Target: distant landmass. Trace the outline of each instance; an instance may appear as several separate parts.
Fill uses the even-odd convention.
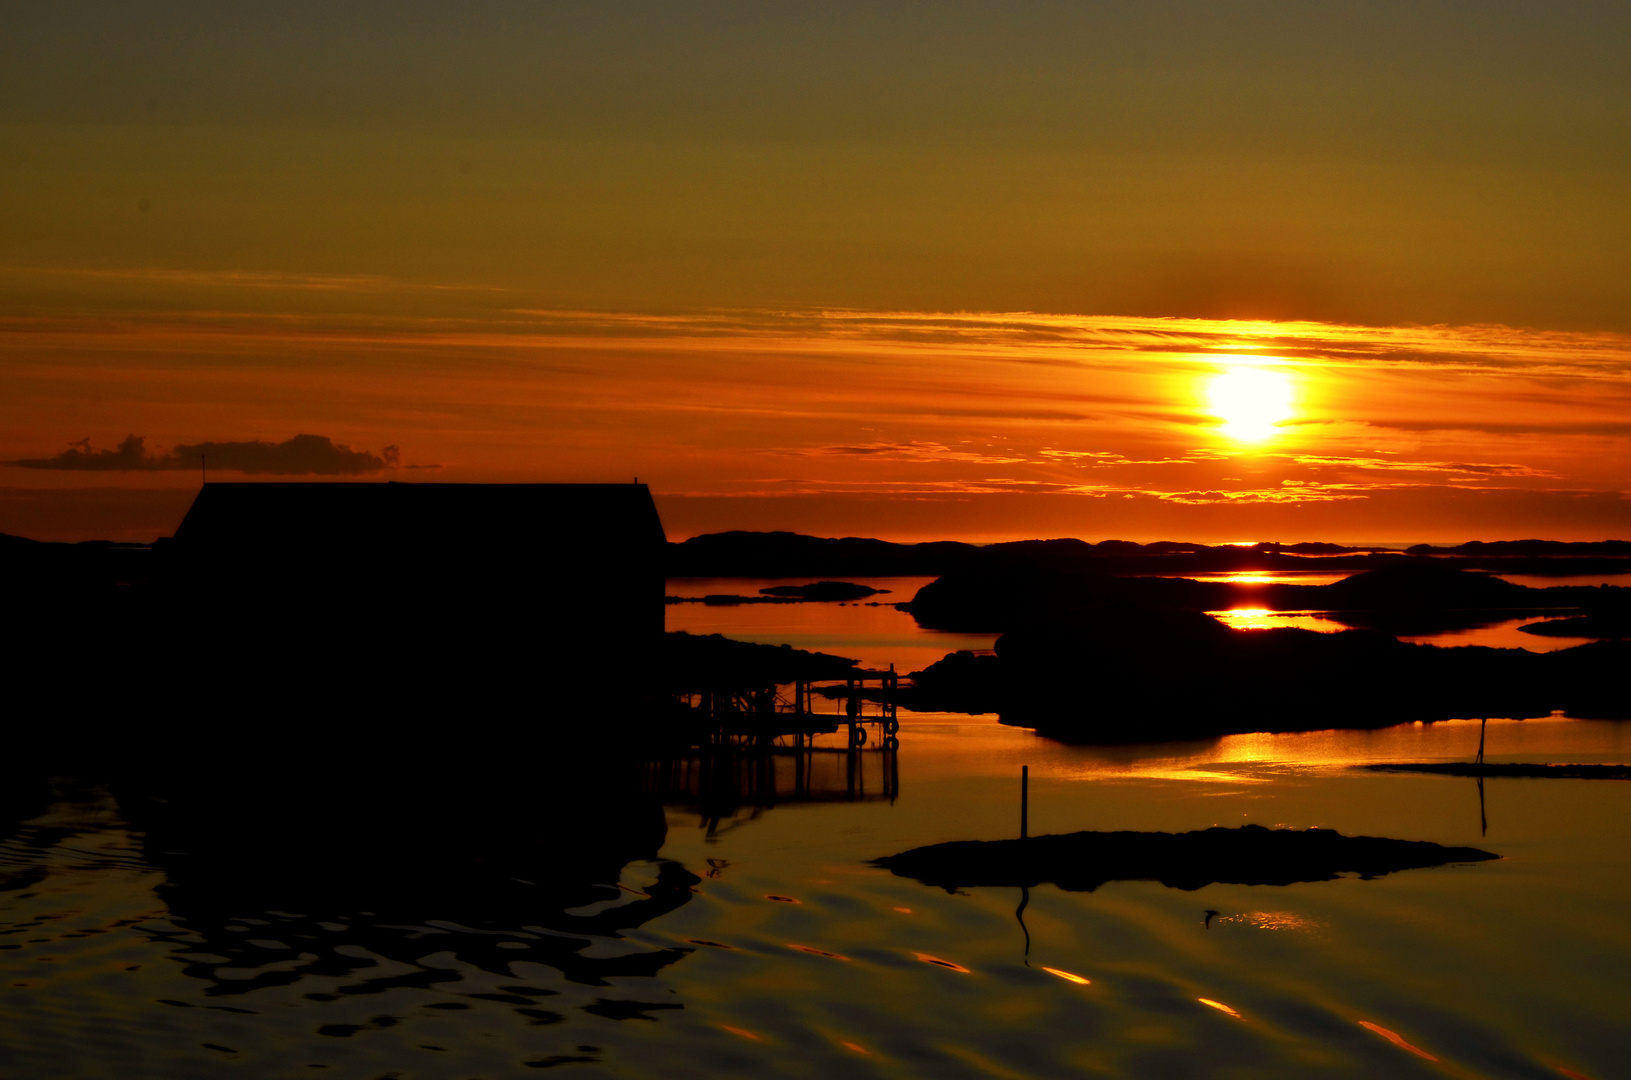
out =
[[[1569,542],[1534,539],[1509,541],[1474,541],[1452,546],[1416,545],[1407,548],[1406,553],[1414,555],[1442,555],[1462,557],[1482,557],[1486,556],[1564,558],[1599,557],[1631,558],[1631,541],[1611,540],[1584,542]]]
[[[1533,540],[1474,542],[1452,546],[1417,545],[1404,551],[1318,542],[1293,543],[1263,542],[1248,546],[1165,541],[1143,544],[1120,540],[1039,539],[984,545],[944,541],[905,544],[870,538],[825,538],[786,532],[732,531],[703,535],[667,545],[666,571],[670,577],[806,577],[816,579],[898,576],[939,576],[972,568],[1018,567],[1117,574],[1219,573],[1254,570],[1356,572],[1400,561],[1438,559],[1460,568],[1544,576],[1631,573],[1631,541],[1611,540],[1585,543]],[[147,574],[156,546],[107,542],[51,543],[0,534],[0,576],[25,568],[32,574],[48,567],[67,568],[77,576],[112,564],[126,578]]]
[[[1110,539],[1096,544],[1073,539],[1031,540],[985,545],[948,541],[903,544],[868,538],[823,538],[792,533],[736,531],[698,536],[669,546],[669,576],[832,577],[936,576],[977,565],[1008,564],[1067,566],[1089,559],[1099,571],[1114,573],[1135,568],[1141,572],[1222,571],[1244,568],[1329,569],[1324,559],[1347,555],[1361,560],[1382,550],[1323,543],[1280,544],[1267,542],[1248,547],[1165,541],[1143,544]]]
[[[699,536],[668,546],[669,576],[820,577],[939,576],[976,567],[1021,566],[1059,570],[1091,570],[1107,574],[1194,574],[1252,570],[1361,571],[1396,561],[1443,559],[1460,568],[1540,576],[1631,573],[1631,540],[1576,543],[1533,540],[1464,544],[1451,547],[1415,546],[1404,551],[1313,542],[1287,544],[1266,541],[1249,546],[1163,541],[1143,544],[1120,540],[1039,539],[984,545],[947,541],[904,544],[869,538],[824,538],[786,532],[733,531]]]

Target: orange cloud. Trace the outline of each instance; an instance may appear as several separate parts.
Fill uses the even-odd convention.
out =
[[[114,449],[94,450],[88,438],[49,458],[19,460],[3,463],[29,469],[86,472],[153,472],[200,469],[213,465],[215,469],[250,474],[294,475],[361,475],[373,473],[398,465],[398,447],[386,446],[379,455],[334,444],[327,436],[297,435],[277,445],[263,441],[213,442],[176,446],[167,454],[148,453],[143,436],[129,435]]]
[[[126,450],[52,452],[87,431],[105,446],[133,427],[173,450],[158,456],[136,447],[137,470],[29,467],[0,471],[0,486],[35,490],[85,487],[81,474],[128,475],[132,485],[174,483],[156,463],[187,460],[205,433],[225,428],[249,433],[241,445],[271,448],[289,431],[328,430],[332,447],[399,445],[406,460],[442,462],[445,480],[604,480],[639,476],[676,506],[715,507],[680,530],[773,520],[744,508],[751,499],[770,500],[790,523],[817,505],[846,531],[901,537],[929,518],[888,508],[895,503],[945,505],[934,528],[980,538],[1091,531],[1095,537],[1175,530],[1195,539],[1235,538],[1254,519],[1277,523],[1278,508],[1306,508],[1296,539],[1464,538],[1462,521],[1531,521],[1521,531],[1614,530],[1625,517],[1623,462],[1631,435],[1616,417],[1631,409],[1631,338],[1489,327],[1381,327],[1043,315],[740,311],[653,315],[511,309],[459,316],[431,310],[413,315],[222,312],[13,319],[0,324],[0,374],[13,392],[0,403],[0,458],[11,461],[114,464]],[[1271,364],[1295,381],[1297,416],[1261,446],[1230,441],[1205,406],[1206,379],[1241,364]],[[1441,493],[1475,487],[1511,510],[1464,517]],[[1414,527],[1398,520],[1410,491],[1423,493]],[[345,450],[369,469],[388,463],[383,453]],[[29,532],[27,516],[0,519],[0,531]],[[1150,519],[1143,505],[1160,504],[1181,517]]]

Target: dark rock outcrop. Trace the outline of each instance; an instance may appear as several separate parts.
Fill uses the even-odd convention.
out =
[[[1290,830],[1248,825],[1236,829],[1217,827],[1180,834],[1153,832],[1083,832],[999,841],[959,841],[923,847],[873,861],[873,865],[949,891],[968,886],[1035,886],[1048,881],[1067,891],[1092,891],[1115,880],[1153,880],[1174,888],[1192,891],[1210,884],[1283,885],[1331,880],[1352,873],[1366,880],[1403,870],[1491,860],[1500,856],[1483,850],[1417,841],[1346,835],[1324,829]]]
[[[1271,584],[1250,589],[1249,605],[1277,611],[1321,611],[1348,625],[1412,634],[1490,623],[1534,612],[1583,608],[1631,612],[1631,588],[1570,586],[1539,589],[1516,585],[1490,575],[1424,559],[1398,559],[1327,585]],[[948,574],[920,589],[905,607],[924,628],[970,632],[1002,632],[1043,621],[1059,621],[1077,610],[1110,604],[1205,611],[1239,607],[1248,594],[1229,584],[1176,578],[1113,575],[1086,569],[989,562]]]
[[[719,635],[694,635],[683,632],[669,632],[663,638],[661,686],[670,691],[700,691],[721,688],[757,688],[813,680],[844,679],[853,673],[859,661],[821,653],[794,649],[787,645],[765,645],[732,640]]]
[[[995,565],[946,575],[922,588],[904,607],[923,628],[948,631],[1001,633],[1017,627],[1065,618],[1074,612],[1110,603],[1198,611],[1227,607],[1235,594],[1228,585],[1177,578],[1119,578],[1107,574],[1018,566]]]
[[[1605,612],[1529,624],[1518,628],[1522,632],[1538,636],[1604,639],[1631,638],[1631,612]]]
[[[978,655],[971,651],[963,650],[948,655],[923,670],[910,674],[911,686],[901,694],[900,704],[913,710],[976,713],[1000,712],[1007,697],[1000,659],[994,655]]]
[[[1107,606],[1074,612],[1067,620],[1037,623],[1001,636],[993,658],[950,658],[922,672],[923,706],[948,711],[1000,711],[1003,721],[1069,741],[1108,743],[1157,741],[1244,732],[1363,728],[1464,717],[1534,717],[1560,710],[1582,717],[1631,717],[1631,691],[1622,674],[1631,668],[1631,642],[1603,642],[1545,654],[1516,649],[1448,648],[1403,643],[1377,631],[1354,630],[1327,635],[1300,629],[1232,630],[1200,612]]]
[[[760,589],[761,594],[772,597],[791,598],[818,602],[853,601],[889,592],[889,589],[879,589],[844,581],[820,581],[811,584],[799,585],[774,586]]]

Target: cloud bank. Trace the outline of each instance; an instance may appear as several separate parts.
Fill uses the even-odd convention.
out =
[[[293,475],[359,475],[377,472],[398,465],[398,448],[387,445],[379,455],[335,443],[327,436],[300,434],[280,443],[256,441],[207,442],[175,446],[168,454],[148,453],[143,436],[129,435],[114,449],[93,450],[87,438],[51,458],[15,460],[5,464],[31,469],[102,472],[142,472],[198,469],[203,465],[220,470],[256,474]]]

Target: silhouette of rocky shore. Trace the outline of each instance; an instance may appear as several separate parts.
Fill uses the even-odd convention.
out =
[[[1322,543],[1263,543],[1250,547],[1166,541],[1144,544],[1114,539],[1093,543],[1072,539],[1032,540],[980,545],[949,541],[903,544],[867,538],[824,538],[784,532],[734,531],[703,535],[669,545],[667,573],[676,577],[857,577],[942,575],[976,567],[1027,565],[1108,573],[1195,573],[1243,570],[1360,570],[1402,557],[1395,552]]]
[[[1260,543],[1248,546],[1165,541],[1143,544],[1114,539],[1093,543],[1072,539],[1030,540],[977,546],[953,541],[901,544],[867,538],[824,538],[785,532],[734,531],[704,535],[668,545],[667,570],[670,576],[721,577],[848,576],[939,576],[968,570],[1023,566],[1060,571],[1110,574],[1186,574],[1252,571],[1357,572],[1403,561],[1433,560],[1458,568],[1541,576],[1631,573],[1631,541],[1610,541],[1584,544],[1531,540],[1438,547],[1420,544],[1406,552],[1323,543]]]
[[[1339,622],[1403,633],[1421,633],[1503,619],[1529,612],[1601,611],[1631,613],[1631,588],[1612,586],[1560,586],[1533,588],[1425,559],[1398,559],[1327,585],[1268,584],[1252,588],[1249,605],[1275,611],[1320,611]],[[1231,584],[1175,578],[1121,577],[1032,565],[995,565],[951,573],[922,588],[904,607],[924,629],[969,632],[1002,632],[1043,620],[1057,620],[1073,611],[1110,604],[1199,611],[1228,609],[1241,599],[1241,591]]]
[[[809,576],[810,584],[774,587],[749,601],[792,602],[873,595],[840,576],[939,572],[904,606],[924,628],[1002,633],[994,656],[955,654],[923,671],[898,700],[908,707],[988,712],[1062,738],[1115,742],[1477,716],[1628,716],[1625,642],[1599,642],[1553,653],[1402,645],[1390,635],[1488,623],[1518,614],[1571,617],[1534,633],[1607,632],[1631,617],[1631,588],[1566,586],[1535,589],[1462,568],[1470,558],[1549,558],[1550,547],[1435,549],[1414,555],[1317,544],[1236,546],[1044,540],[982,546],[805,537],[789,533],[725,533],[665,546],[649,493],[634,485],[208,485],[178,538],[155,545],[46,544],[0,536],[0,586],[11,616],[0,628],[0,650],[13,693],[33,722],[18,738],[95,745],[95,731],[129,731],[128,716],[162,716],[165,731],[202,744],[225,736],[213,719],[226,706],[246,722],[321,727],[332,717],[387,717],[406,734],[449,709],[496,717],[547,694],[549,719],[529,739],[658,732],[673,718],[661,703],[677,691],[846,677],[854,664],[839,658],[661,634],[661,559],[686,572]],[[1275,568],[1357,571],[1332,585],[1267,584],[1249,591],[1253,607],[1321,611],[1356,631],[1231,631],[1203,613],[1229,607],[1243,595],[1234,585],[1153,574]],[[444,522],[385,554],[375,542],[394,521]],[[539,533],[557,512],[565,523],[595,520],[611,539],[598,544],[588,532]],[[435,508],[463,508],[486,525],[476,531],[454,529]],[[1618,542],[1556,558],[1620,558]],[[259,529],[262,519],[280,522],[274,536]]]
[[[1226,606],[1228,586],[1178,579],[1120,578],[1026,566],[989,567],[947,575],[920,590],[907,607],[920,624],[934,629],[1003,632],[991,657],[956,653],[917,673],[902,703],[911,708],[1000,713],[1003,720],[1063,739],[1111,742],[1149,741],[1249,731],[1385,726],[1407,721],[1492,716],[1545,716],[1558,709],[1582,717],[1631,717],[1631,691],[1620,674],[1631,662],[1631,645],[1603,641],[1542,655],[1520,650],[1402,644],[1393,635],[1491,623],[1514,615],[1586,612],[1563,627],[1617,628],[1631,611],[1631,588],[1567,586],[1535,589],[1423,559],[1402,559],[1328,585],[1269,585],[1254,592],[1254,602],[1274,610],[1323,610],[1325,617],[1360,629],[1325,634],[1302,629],[1232,630],[1203,611]]]
[[[948,891],[975,886],[1033,887],[1049,881],[1065,891],[1093,891],[1113,880],[1151,880],[1189,892],[1212,884],[1279,885],[1325,881],[1351,874],[1370,879],[1399,871],[1497,859],[1499,855],[1473,848],[1443,846],[1429,842],[1346,835],[1324,829],[1290,830],[1249,825],[1236,828],[1217,827],[1185,833],[1139,832],[1082,832],[997,841],[962,841],[937,844],[874,860],[873,865]]]
[[[1529,539],[1516,541],[1472,542],[1452,546],[1416,545],[1405,550],[1408,555],[1436,557],[1458,567],[1499,573],[1535,576],[1562,576],[1631,573],[1631,541],[1568,542]]]
[[[1561,710],[1578,717],[1631,717],[1631,692],[1622,673],[1631,669],[1631,642],[1599,642],[1541,655],[1522,650],[1408,644],[1376,631],[1354,630],[1328,634],[1298,629],[1234,630],[1199,612],[1122,606],[1081,609],[1067,619],[1044,621],[1002,635],[992,656],[952,655],[916,674],[903,706],[954,711],[1000,711],[1002,721],[1060,739],[1087,742],[1142,742],[1256,731],[1291,731],[1341,727],[1372,728],[1407,722],[1472,717],[1537,717]]]
[[[698,691],[726,687],[763,687],[821,680],[846,679],[855,671],[858,661],[829,654],[795,649],[788,645],[775,646],[738,641],[718,635],[694,635],[684,632],[671,632],[664,635],[661,648],[662,684],[673,691]]]
[[[1522,632],[1539,636],[1611,639],[1631,638],[1631,611],[1615,610],[1529,624],[1518,628]]]

